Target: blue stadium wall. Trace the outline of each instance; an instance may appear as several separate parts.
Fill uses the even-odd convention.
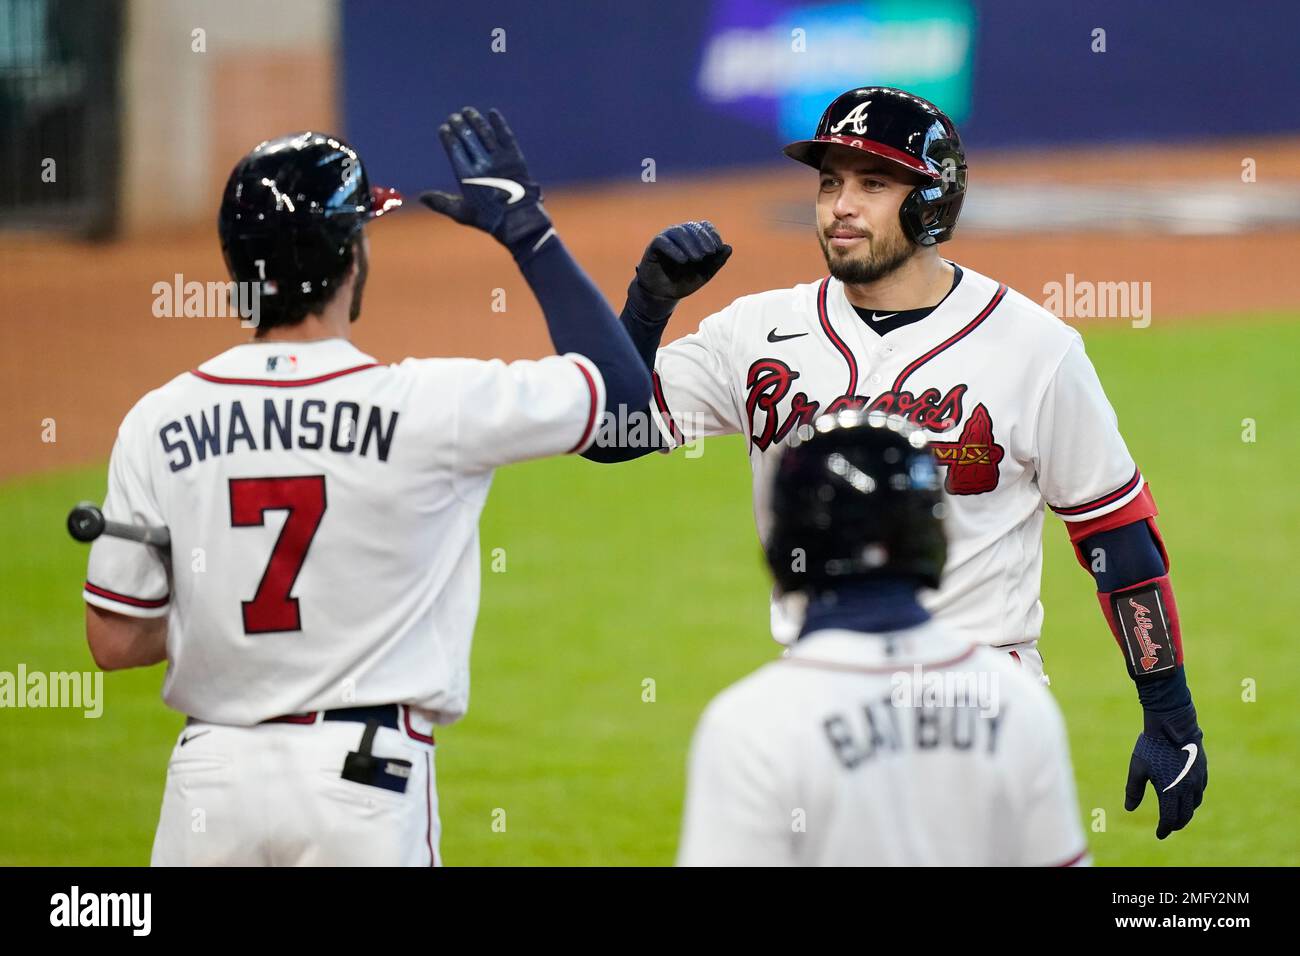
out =
[[[782,0],[586,0],[449,3],[438,0],[343,0],[341,33],[342,97],[345,128],[378,179],[408,191],[447,183],[449,176],[434,130],[446,113],[465,104],[500,107],[506,112],[538,177],[545,183],[638,179],[644,158],[654,158],[658,181],[712,169],[777,161],[782,142],[809,132],[831,95],[856,84],[901,85],[934,99],[958,119],[967,142],[978,148],[1108,142],[1196,140],[1300,131],[1300,70],[1296,65],[1300,0],[1247,2],[1095,0],[1085,4],[1055,0],[956,0],[795,3]],[[1104,29],[1105,52],[1095,52],[1097,28]]]

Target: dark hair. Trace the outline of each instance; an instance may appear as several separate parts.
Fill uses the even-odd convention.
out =
[[[334,298],[356,259],[356,249],[362,238],[359,232],[348,244],[346,250],[339,260],[341,269],[336,276],[330,276],[326,282],[316,283],[311,291],[285,290],[269,295],[264,292],[259,297],[259,311],[255,337],[273,328],[286,328],[298,325],[309,315],[320,315]]]

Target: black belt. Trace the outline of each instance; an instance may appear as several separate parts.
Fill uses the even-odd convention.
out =
[[[263,721],[263,723],[315,724],[317,720],[358,722],[364,724],[373,720],[380,726],[396,730],[401,730],[399,706],[395,704],[389,704],[327,710],[322,713],[317,711],[279,716]],[[201,722],[195,718],[188,717],[186,723],[190,725]]]
[[[389,704],[327,710],[319,715],[323,721],[343,721],[365,723],[375,721],[381,726],[396,730],[400,729],[400,714],[398,704]],[[268,719],[265,723],[316,723],[317,711],[304,714],[292,715]]]

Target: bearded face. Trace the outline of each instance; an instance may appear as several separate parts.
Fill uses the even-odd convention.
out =
[[[828,148],[822,162],[817,205],[818,237],[830,274],[846,284],[868,284],[887,276],[906,264],[919,248],[903,232],[898,213],[903,201],[921,180],[897,164],[856,149],[836,145]]]

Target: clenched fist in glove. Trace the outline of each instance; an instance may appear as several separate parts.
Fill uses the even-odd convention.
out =
[[[720,270],[732,253],[732,247],[724,243],[712,223],[705,221],[694,221],[672,226],[657,235],[648,246],[636,271],[636,282],[643,291],[657,298],[677,300],[689,296],[704,286]]]
[[[660,336],[679,300],[699,290],[720,270],[732,253],[732,247],[724,243],[712,223],[705,221],[693,221],[672,226],[659,233],[646,248],[629,288],[622,318],[647,366],[653,368],[654,356]]]

